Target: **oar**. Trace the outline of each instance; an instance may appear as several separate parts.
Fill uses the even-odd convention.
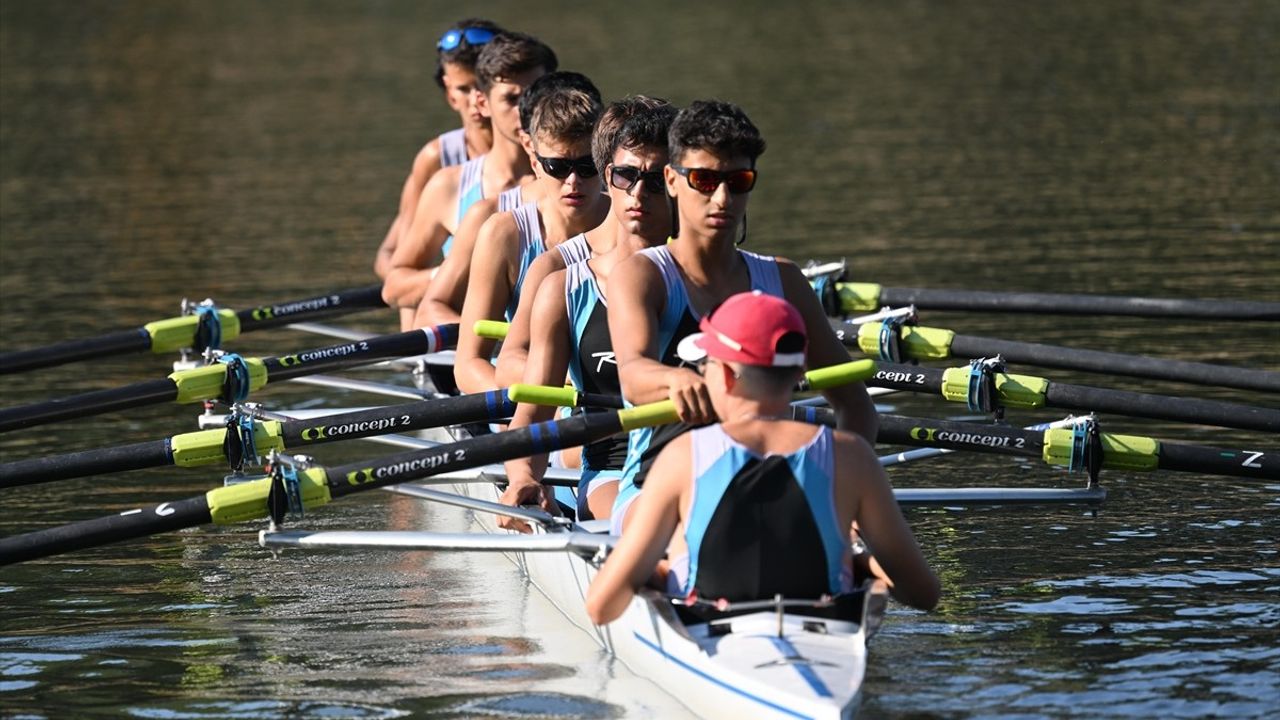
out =
[[[199,368],[174,372],[164,379],[132,384],[124,387],[87,393],[39,403],[0,410],[0,433],[77,417],[84,417],[112,411],[166,402],[191,403],[220,397],[229,402],[240,401],[250,391],[257,390],[268,382],[288,379],[336,368],[375,362],[383,358],[432,353],[456,344],[457,325],[444,325],[315,349],[274,358],[237,358],[240,364],[221,362]]]
[[[1007,454],[1042,458],[1048,464],[1070,466],[1080,459],[1073,454],[1077,442],[1072,429],[1056,428],[1042,429],[905,417],[881,413],[877,443]],[[1233,450],[1167,442],[1144,436],[1101,433],[1102,468],[1146,471],[1159,469],[1266,479],[1280,479],[1280,451]],[[580,406],[591,404],[572,389],[516,384],[507,390],[514,402],[556,406]],[[791,417],[798,421],[835,426],[837,417],[832,409],[793,405]]]
[[[870,356],[883,356],[891,344],[905,358],[919,359],[970,358],[1001,356],[1008,361],[1040,367],[1077,370],[1152,379],[1172,380],[1197,384],[1280,393],[1280,373],[1247,368],[1174,360],[963,335],[947,329],[904,325],[891,326],[887,335],[882,332],[885,328],[872,324],[852,324],[834,321],[832,325],[846,345],[857,347]]]
[[[12,373],[101,357],[149,350],[155,353],[167,353],[196,345],[203,315],[199,313],[151,322],[138,328],[31,349],[0,353],[0,374]],[[305,319],[326,317],[368,309],[385,307],[381,294],[381,285],[373,285],[299,300],[260,306],[245,310],[217,309],[206,322],[216,323],[213,334],[219,334],[221,341],[232,340],[241,334]]]
[[[874,311],[886,305],[899,306],[913,305],[920,309],[1063,315],[1093,315],[1259,321],[1280,319],[1280,303],[1274,302],[1209,299],[1169,299],[1100,295],[1023,292],[1004,292],[884,287],[878,284],[849,282],[819,283],[817,288],[829,310],[845,314],[853,314]]]
[[[312,445],[441,426],[509,418],[516,408],[504,389],[477,394],[424,400],[354,412],[342,413],[304,420],[267,420],[253,423],[253,455],[265,456],[272,450],[280,451]],[[0,464],[0,488],[23,486],[85,476],[165,466],[194,467],[229,461],[229,441],[236,449],[241,445],[239,429],[235,427],[179,434],[165,439],[23,460]],[[248,449],[230,450],[238,455]]]
[[[508,396],[512,402],[549,406],[614,408],[623,405],[623,399],[619,396],[599,394],[581,393],[571,387],[556,387],[516,383],[507,389]],[[837,386],[866,380],[876,374],[877,366],[874,360],[864,359],[806,371],[798,389],[819,391]]]
[[[594,442],[615,433],[676,420],[674,405],[666,401],[614,412],[584,414],[561,420],[539,423],[512,431],[476,437],[424,451],[405,453],[329,468],[313,467],[296,471],[297,488],[295,497],[303,510],[310,510],[347,495],[443,473]],[[214,489],[202,495],[126,511],[122,513],[0,539],[0,564],[10,564],[211,523],[230,524],[282,514],[282,498],[271,491],[276,478],[266,479]],[[269,495],[277,508],[269,508]]]
[[[991,400],[997,405],[1016,408],[1049,407],[1077,411],[1110,413],[1126,416],[1204,424],[1220,427],[1280,433],[1280,410],[1219,401],[1148,394],[1053,382],[1039,377],[995,372],[976,385],[990,388]],[[865,382],[869,385],[930,394],[939,394],[952,402],[970,402],[972,407],[984,411],[988,409],[973,405],[970,390],[973,370],[969,367],[943,369],[881,363],[876,374]]]
[[[881,414],[877,443],[981,452],[1041,458],[1046,464],[1070,467],[1081,460],[1074,430],[1069,428],[1027,429],[1001,425],[918,418]],[[1228,449],[1164,441],[1152,437],[1101,432],[1099,436],[1102,457],[1101,468],[1134,471],[1164,470],[1272,480],[1280,479],[1280,450],[1258,450]],[[793,419],[834,426],[835,416],[830,409],[797,406],[793,411]]]

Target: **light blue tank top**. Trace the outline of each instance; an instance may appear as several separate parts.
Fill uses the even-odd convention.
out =
[[[517,275],[505,313],[508,322],[513,320],[516,312],[524,279],[534,260],[546,250],[536,203],[528,203],[510,211],[517,225],[520,242],[520,255]]]
[[[684,532],[688,550],[687,558],[676,558],[672,568],[680,581],[681,592],[687,593],[697,585],[700,558],[709,524],[725,500],[726,491],[749,463],[763,459],[731,438],[719,423],[690,431],[691,453],[692,498]],[[821,426],[809,442],[794,452],[783,456],[792,477],[777,480],[798,483],[825,551],[828,593],[837,594],[851,591],[853,578],[848,560],[850,553],[849,527],[841,525],[836,509],[834,490],[834,440],[831,428]],[[793,524],[802,520],[796,518],[777,518],[778,522]],[[728,537],[719,537],[712,542],[726,542]],[[785,554],[785,549],[778,549],[779,554]]]
[[[525,204],[522,194],[522,186],[518,185],[502,192],[498,198],[498,203],[497,212],[507,212]]]
[[[483,155],[461,164],[458,188],[458,203],[455,218],[455,228],[460,224],[465,213],[474,203],[483,198],[483,164],[485,156]],[[447,257],[451,249],[454,235],[450,235],[442,247],[442,254]]]

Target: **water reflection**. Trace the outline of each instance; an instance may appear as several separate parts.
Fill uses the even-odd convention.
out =
[[[609,97],[642,91],[684,101],[713,95],[743,103],[769,140],[752,206],[750,247],[803,259],[848,257],[855,278],[895,285],[1279,300],[1280,69],[1280,9],[1273,3],[888,4],[847,6],[751,2],[728,9],[707,3],[542,10],[502,1],[484,11],[552,42],[567,69],[587,69]],[[0,349],[37,345],[173,315],[182,296],[238,307],[363,284],[412,151],[450,121],[428,78],[430,38],[459,11],[449,3],[0,3]],[[675,701],[552,624],[557,617],[499,560],[407,554],[294,555],[276,562],[254,546],[253,528],[202,529],[0,571],[0,705],[5,713],[50,717],[96,713],[150,717],[679,717]],[[1101,510],[956,508],[913,512],[910,518],[948,590],[933,615],[896,610],[874,645],[863,714],[870,717],[1269,716],[1280,706],[1280,660],[1276,653],[1280,486],[1235,479],[1104,472],[1110,498]],[[950,314],[923,317],[926,323],[977,335],[1280,369],[1277,325]],[[220,482],[220,472],[167,469],[57,483],[3,495],[2,534],[200,493]],[[0,436],[3,459],[160,438],[193,429],[193,409],[169,406]],[[956,456],[894,469],[898,486],[1073,486],[1083,480],[1023,459]],[[169,358],[116,358],[0,379],[4,406],[166,375]],[[308,528],[465,528],[463,521],[400,498],[364,498],[307,518]],[[1275,447],[1274,437],[1104,416],[1102,428],[1224,447]],[[1275,405],[1274,399],[1224,390],[1069,373],[1044,373],[1057,381]],[[284,387],[263,396],[276,405],[369,403],[371,398]],[[237,346],[252,355],[312,346],[314,339],[274,331]],[[925,397],[894,397],[899,413],[929,417],[959,413]],[[346,462],[378,452],[364,445],[318,450],[321,462]],[[385,332],[394,320],[366,315],[351,322]],[[1056,418],[1029,412],[1012,414],[1018,424]]]

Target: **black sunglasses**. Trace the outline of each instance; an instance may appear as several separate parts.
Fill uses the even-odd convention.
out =
[[[713,194],[722,183],[727,184],[729,192],[733,194],[744,194],[750,192],[753,188],[757,178],[757,173],[755,169],[744,169],[725,171],[719,171],[702,168],[688,168],[671,164],[672,170],[685,177],[690,187],[704,194]]]
[[[598,174],[598,169],[595,165],[591,155],[586,155],[575,158],[545,157],[535,154],[536,159],[547,174],[558,180],[564,180],[571,174],[575,174],[582,179],[594,177]]]
[[[637,183],[641,183],[645,191],[652,194],[661,194],[664,190],[664,180],[662,170],[643,172],[639,167],[623,165],[610,167],[609,180],[612,186],[625,192],[630,193]]]

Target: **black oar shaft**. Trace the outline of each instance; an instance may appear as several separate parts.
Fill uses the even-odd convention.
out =
[[[398,357],[423,354],[454,346],[456,342],[456,324],[380,336],[306,351],[264,360],[270,381],[279,381],[355,365],[366,364],[390,357]]]
[[[977,311],[1058,315],[1098,315],[1144,317],[1166,317],[1231,320],[1280,320],[1280,303],[1230,300],[1144,298],[1137,297],[1021,292],[999,292],[882,287],[878,298],[881,305],[902,306],[914,304],[919,309]]]
[[[149,350],[152,340],[144,327],[112,333],[92,338],[73,340],[31,349],[0,353],[0,374],[8,374],[105,356]]]
[[[177,398],[178,390],[173,380],[166,378],[112,389],[98,391],[11,408],[0,409],[0,433],[75,418],[171,401]]]
[[[1211,400],[1183,398],[1049,382],[1044,394],[1046,406],[1086,412],[1098,412],[1153,419],[1169,420],[1267,432],[1280,432],[1280,410]],[[867,381],[867,385],[934,394],[942,392],[944,371],[935,368],[881,363],[875,376]]]
[[[148,350],[154,348],[156,352],[165,352],[194,344],[197,331],[196,319],[189,316],[161,321],[131,330],[119,331],[95,337],[69,341],[32,349],[0,353],[0,374],[12,373],[100,357]],[[228,341],[238,334],[308,319],[319,319],[366,309],[385,307],[379,284],[294,301],[252,308],[233,313],[238,326],[225,330]],[[164,337],[157,345],[153,330]],[[159,326],[168,326],[162,333]],[[228,319],[232,311],[226,310]]]
[[[1182,444],[1162,443],[1160,451],[1160,468],[1165,469],[1211,474],[1275,480],[1280,478],[1280,452],[1272,451],[1225,449]]]
[[[941,448],[953,450],[1016,455],[1043,459],[1045,431],[982,423],[947,421],[880,414],[878,443]],[[1280,453],[1272,450],[1237,450],[1159,441],[1156,468],[1164,470],[1273,480],[1280,479]],[[827,408],[796,407],[792,409],[794,419],[835,426],[835,414]]]
[[[374,436],[451,424],[460,424],[511,417],[516,405],[507,399],[505,391],[490,391],[483,393],[429,400],[305,420],[284,421],[281,425],[281,436],[287,448]]]
[[[301,490],[306,508],[317,487],[334,499],[359,492],[442,473],[472,468],[534,453],[544,453],[598,440],[629,427],[631,422],[649,423],[674,419],[674,408],[668,404],[660,411],[653,407],[624,411],[631,418],[625,421],[620,413],[592,413],[552,422],[540,423],[513,431],[476,437],[425,451],[410,452],[329,469],[315,468],[305,471],[309,482],[321,481],[323,485],[310,485]],[[268,516],[268,480],[217,489],[202,496],[147,507],[115,515],[0,539],[0,566],[52,555],[214,522],[223,523],[241,522]]]
[[[212,522],[206,494],[173,502],[167,502],[118,514],[45,529],[0,539],[0,565],[16,563],[166,532],[200,526]]]
[[[67,419],[171,401],[194,402],[218,397],[222,381],[210,384],[208,378],[217,380],[219,370],[211,368],[199,368],[191,371],[180,371],[163,380],[147,381],[109,390],[97,391],[39,403],[0,410],[0,433]],[[260,361],[251,359],[246,362],[266,371],[259,385],[254,385],[250,370],[250,387],[258,387],[269,380],[278,381],[338,368],[375,362],[385,358],[428,353],[451,347],[456,343],[457,325],[444,325],[331,346]],[[185,393],[179,387],[180,380],[197,374],[205,378],[206,382],[192,383],[193,390]]]
[[[246,332],[278,326],[303,320],[320,319],[362,310],[385,307],[380,284],[290,302],[261,306],[237,312],[242,332]]]
[[[279,422],[278,429],[271,424],[260,425],[255,432],[263,434],[256,449],[259,454],[265,454],[263,442],[271,442],[271,447],[296,449],[305,446],[441,426],[504,419],[514,414],[515,405],[503,390],[453,397],[431,399],[311,419]],[[209,438],[210,432],[198,432],[166,439],[23,460],[0,464],[0,488],[17,487],[73,478],[172,465],[197,466],[226,460],[226,452],[219,439]]]
[[[154,440],[127,445],[35,458],[0,464],[0,488],[8,488],[49,482],[92,475],[129,471],[172,464],[168,440]]]
[[[963,358],[993,357],[999,355],[1010,362],[1048,368],[1068,369],[1134,377],[1177,381],[1205,385],[1280,393],[1280,374],[1256,369],[1156,358],[1119,353],[1069,348],[1049,345],[961,335],[954,335],[951,346],[952,355]]]
[[[330,493],[335,498],[373,488],[400,483],[441,473],[504,461],[511,458],[551,452],[563,448],[587,444],[621,431],[624,426],[617,412],[583,414],[557,421],[540,423],[505,432],[477,437],[443,446],[436,450],[407,452],[367,461],[331,468],[327,472]]]

